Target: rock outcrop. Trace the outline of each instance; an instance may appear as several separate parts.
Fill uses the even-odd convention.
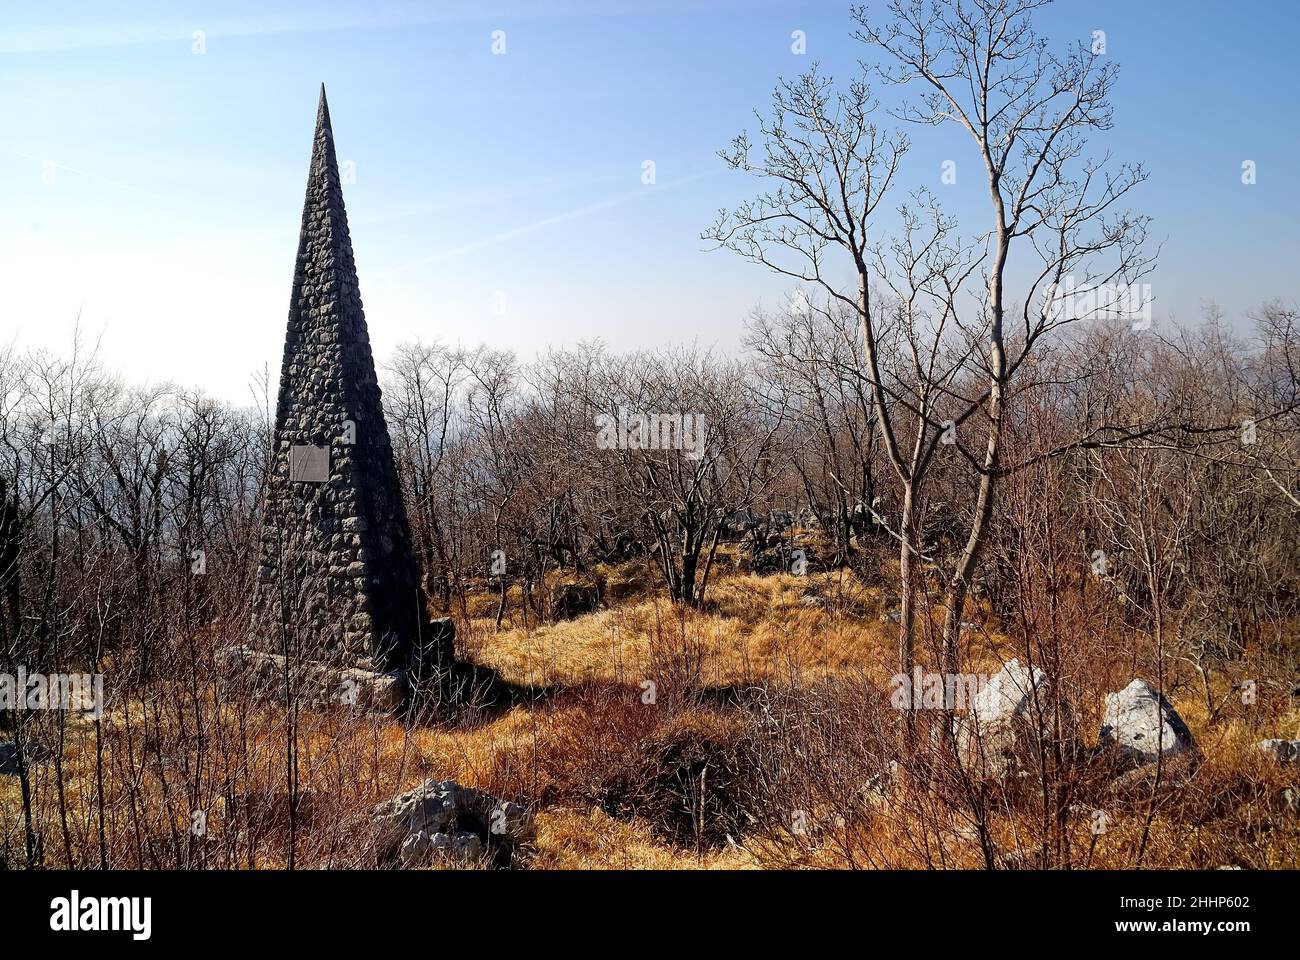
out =
[[[1152,685],[1141,679],[1135,679],[1121,691],[1107,694],[1104,701],[1100,740],[1102,744],[1118,751],[1125,760],[1141,765],[1153,762],[1162,755],[1168,759],[1195,751],[1195,744],[1189,729],[1171,705]]]
[[[793,573],[798,575],[828,569],[826,545],[819,534],[800,532],[773,532],[769,526],[759,526],[750,530],[741,542],[736,555],[736,569],[764,576],[776,573]]]
[[[558,584],[553,587],[551,597],[551,612],[554,619],[559,620],[573,619],[596,611],[600,603],[600,590],[598,585],[570,581]]]
[[[535,818],[526,808],[514,803],[501,801],[480,790],[464,787],[451,780],[431,780],[378,806],[373,815],[376,866],[410,868],[431,866],[440,859],[460,865],[478,865],[509,866],[520,846],[535,838]]]
[[[1282,763],[1288,763],[1300,760],[1300,740],[1267,739],[1255,743],[1256,749],[1274,758]]]
[[[1056,737],[1059,719],[1064,747],[1072,750],[1079,744],[1075,713],[1067,703],[1057,702],[1051,684],[1041,668],[1030,668],[1013,658],[978,690],[966,715],[955,719],[957,747],[963,762],[978,775],[1001,777],[1033,768],[1038,755],[1040,737],[1050,740]]]

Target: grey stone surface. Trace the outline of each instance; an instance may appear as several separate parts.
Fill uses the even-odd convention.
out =
[[[338,708],[364,713],[395,713],[402,707],[406,687],[404,675],[398,672],[383,673],[354,667],[338,666],[323,661],[303,660],[295,663],[289,678],[293,690],[302,703],[315,708]],[[286,658],[282,655],[258,650],[245,646],[229,648],[219,654],[226,678],[247,683],[254,691],[274,699],[283,699],[286,687]]]
[[[1032,768],[1039,736],[1050,738],[1056,734],[1056,714],[1058,707],[1064,722],[1062,734],[1071,747],[1078,741],[1075,713],[1066,703],[1055,704],[1052,686],[1043,670],[1037,667],[1030,668],[1016,659],[1011,659],[978,690],[966,715],[955,718],[957,747],[964,761],[977,773],[998,777]]]
[[[358,284],[325,93],[322,86],[301,227],[281,374],[250,643],[260,650],[362,669],[404,669],[421,634],[425,607],[380,395]]]
[[[1293,762],[1300,759],[1300,740],[1295,741],[1282,739],[1267,739],[1255,743],[1257,749],[1283,763]]]
[[[507,860],[517,846],[535,838],[535,822],[532,813],[518,804],[501,801],[478,789],[463,787],[451,780],[441,781],[430,779],[420,786],[397,796],[375,808],[373,820],[376,831],[376,853],[379,866],[426,867],[438,856],[446,856],[459,861],[477,860],[490,850],[503,851]]]
[[[1116,747],[1124,758],[1144,764],[1155,761],[1158,756],[1173,757],[1192,751],[1195,745],[1189,729],[1174,709],[1152,685],[1142,679],[1135,679],[1121,691],[1107,694],[1104,701],[1100,742]]]
[[[442,857],[461,863],[471,863],[481,859],[485,851],[484,843],[476,834],[466,831],[458,831],[451,833],[429,833],[425,831],[420,831],[407,837],[400,850],[399,863],[404,868],[428,867],[435,858]]]

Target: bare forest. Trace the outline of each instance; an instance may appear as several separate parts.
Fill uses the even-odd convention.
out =
[[[1168,319],[1145,298],[1162,242],[1142,210],[1143,158],[1109,157],[1114,60],[1035,32],[1035,2],[897,3],[848,20],[865,64],[820,64],[779,83],[746,132],[718,130],[719,163],[751,196],[698,225],[707,253],[785,277],[792,295],[735,320],[744,344],[735,352],[685,343],[631,353],[584,341],[532,355],[430,337],[374,358],[426,625],[453,642],[418,708],[363,709],[303,680],[299,637],[255,680],[231,672],[228,650],[252,647],[265,505],[277,455],[276,372],[269,368],[240,405],[182,384],[132,385],[101,361],[95,334],[82,330],[58,353],[12,343],[0,350],[0,674],[103,675],[102,706],[93,710],[0,710],[0,865],[18,868],[191,869],[357,867],[1275,868],[1300,866],[1300,635],[1300,311],[1266,290],[1249,316],[1225,316],[1209,299],[1201,317]],[[496,804],[479,835],[375,833],[376,809],[431,780]],[[930,190],[901,176],[914,128],[937,128],[988,193],[981,219],[956,218]]]

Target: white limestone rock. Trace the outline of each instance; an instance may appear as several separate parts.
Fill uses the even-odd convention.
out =
[[[1125,759],[1141,764],[1152,763],[1161,755],[1169,759],[1195,750],[1195,744],[1189,729],[1175,710],[1152,685],[1141,679],[1134,679],[1126,688],[1105,696],[1100,741],[1117,749]]]

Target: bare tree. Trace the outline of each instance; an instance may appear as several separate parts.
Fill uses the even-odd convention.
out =
[[[980,477],[967,542],[948,581],[944,633],[945,657],[954,670],[959,656],[962,611],[989,530],[997,480],[1003,471],[1000,455],[1006,402],[1017,372],[1043,337],[1064,324],[1105,314],[1112,302],[1104,296],[1092,296],[1092,307],[1062,306],[1050,293],[1068,280],[1083,298],[1118,285],[1130,286],[1150,269],[1153,259],[1144,252],[1148,219],[1120,208],[1126,196],[1147,177],[1141,166],[1109,167],[1108,157],[1095,161],[1084,156],[1089,133],[1111,127],[1110,92],[1119,68],[1082,42],[1058,57],[1034,30],[1031,16],[1046,0],[977,0],[962,4],[891,0],[887,22],[879,25],[863,5],[854,8],[859,40],[890,58],[881,73],[888,83],[920,87],[919,102],[906,102],[896,115],[925,125],[955,124],[971,138],[987,181],[992,216],[980,309],[972,325],[980,340],[979,363],[988,385],[973,400],[985,409],[983,453],[971,455]],[[1005,289],[1012,252],[1024,249],[1032,278],[1016,299]],[[1009,328],[1006,318],[1017,298],[1021,308],[1018,328]]]

